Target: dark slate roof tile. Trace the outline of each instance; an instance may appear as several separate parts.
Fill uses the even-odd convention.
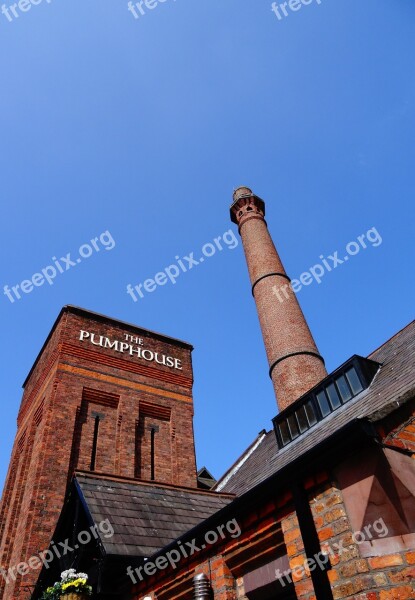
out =
[[[114,535],[110,538],[101,537],[101,540],[107,554],[130,556],[149,556],[172,542],[231,502],[233,497],[229,495],[184,488],[164,487],[158,484],[152,486],[147,483],[105,479],[101,476],[94,476],[78,473],[76,479],[87,507],[96,525],[108,518],[114,530]]]

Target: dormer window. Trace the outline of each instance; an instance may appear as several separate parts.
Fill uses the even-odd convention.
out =
[[[326,378],[312,390],[273,419],[274,427],[279,447],[282,448],[294,440],[335,411],[339,409],[365,389],[369,387],[381,364],[376,362],[356,355]]]

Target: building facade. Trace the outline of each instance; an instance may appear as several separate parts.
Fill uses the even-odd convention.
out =
[[[0,510],[0,566],[8,575],[8,583],[0,577],[0,595],[4,600],[29,597],[39,573],[32,569],[24,576],[17,571],[17,566],[48,547],[60,513],[68,487],[76,470],[187,486],[197,487],[193,429],[193,416],[191,346],[186,343],[71,306],[65,306],[59,315],[24,384],[24,392],[17,420],[18,427]]]
[[[137,600],[187,600],[197,593],[196,575],[204,574],[214,600],[272,600],[276,599],[327,600],[403,600],[415,598],[415,418],[415,323],[410,324],[368,357],[353,356],[332,373],[328,374],[269,233],[265,219],[265,203],[248,188],[239,188],[234,194],[230,217],[238,226],[243,243],[254,297],[257,308],[279,411],[273,422],[273,430],[261,432],[248,449],[214,487],[214,491],[235,494],[235,499],[198,527],[150,557],[152,566],[133,588],[131,597]],[[164,565],[162,558],[191,537],[198,540],[198,551],[176,565]],[[215,543],[205,544],[211,533],[230,520],[236,520],[241,534],[236,538],[216,536]]]
[[[248,188],[239,188],[234,194],[230,215],[241,235],[279,411],[270,430],[264,430],[213,487],[206,468],[197,473],[194,459],[191,348],[185,343],[73,307],[64,307],[26,382],[10,469],[2,502],[1,541],[4,598],[41,598],[42,590],[56,580],[62,570],[72,567],[89,573],[95,598],[141,600],[324,600],[407,600],[415,597],[415,416],[415,325],[414,321],[366,358],[356,354],[328,374],[265,222],[265,203]],[[47,559],[35,570],[28,561],[48,547]],[[9,570],[20,561],[24,565],[14,580]]]

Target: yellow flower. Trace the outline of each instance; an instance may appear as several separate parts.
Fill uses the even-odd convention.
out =
[[[65,590],[69,588],[69,587],[73,587],[77,588],[82,585],[85,585],[87,581],[87,580],[83,578],[79,578],[70,582],[68,582],[62,585],[62,590]]]

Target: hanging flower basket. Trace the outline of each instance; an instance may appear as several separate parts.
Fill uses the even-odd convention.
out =
[[[61,573],[61,581],[57,582],[43,593],[41,600],[89,600],[92,593],[92,588],[88,584],[88,575],[84,573],[76,573],[75,569],[70,569]]]

